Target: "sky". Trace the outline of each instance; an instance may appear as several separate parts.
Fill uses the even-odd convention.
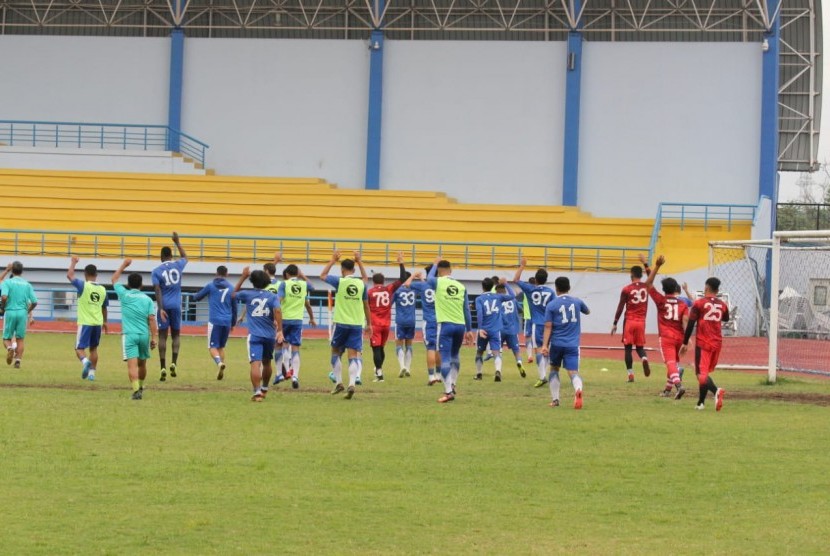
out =
[[[830,35],[830,9],[822,10],[823,44],[822,55],[819,56],[819,62],[823,64],[823,80],[821,94],[821,120],[820,125],[818,158],[819,162],[830,161]],[[796,184],[800,174],[795,172],[780,172],[779,201],[784,202],[794,200],[798,197],[800,192]]]

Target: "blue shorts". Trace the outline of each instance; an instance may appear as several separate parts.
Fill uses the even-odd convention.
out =
[[[544,324],[531,324],[531,331],[527,338],[529,338],[533,345],[531,346],[534,348],[538,348],[543,345],[544,329],[545,328]]]
[[[580,353],[580,347],[564,347],[550,346],[550,364],[554,367],[563,367],[569,371],[578,371],[579,367]]]
[[[339,324],[335,324],[332,335],[331,346],[341,350],[346,349],[350,349],[358,351],[362,351],[363,341],[363,327],[359,326],[352,326]]]
[[[497,331],[494,332],[488,331],[488,338],[483,338],[479,335],[477,335],[477,351],[482,352],[486,351],[488,344],[492,352],[501,352],[501,333]]]
[[[230,326],[211,324],[213,323],[208,323],[208,347],[214,349],[221,349],[225,347],[230,333]]]
[[[294,346],[300,346],[302,343],[303,320],[288,320],[283,322],[283,334],[285,343]]]
[[[437,351],[437,323],[424,322],[422,331],[424,343],[428,351]]]
[[[167,316],[167,321],[163,321],[161,318],[160,312],[157,313],[158,330],[167,330],[168,328],[174,331],[179,331],[181,327],[181,308],[173,308],[171,309],[165,309]]]
[[[102,330],[102,326],[86,325],[78,325],[76,337],[76,345],[75,349],[97,348],[100,343],[100,339]]]
[[[395,335],[397,340],[410,340],[414,339],[415,331],[415,325],[396,325],[396,331]]]
[[[269,361],[273,358],[275,343],[275,339],[258,336],[253,336],[249,335],[247,338],[247,344],[249,356],[249,362],[262,361],[262,362]]]
[[[526,338],[530,337],[531,333],[532,324],[530,320],[526,320],[524,323],[524,335]]]
[[[519,352],[520,347],[518,338],[518,334],[510,334],[502,333],[501,338],[503,344],[507,344],[508,348],[515,353]]]
[[[466,328],[464,324],[448,323],[438,323],[438,341],[439,351],[442,362],[442,367],[445,364],[449,365],[450,361],[458,360],[461,347],[463,345]]]

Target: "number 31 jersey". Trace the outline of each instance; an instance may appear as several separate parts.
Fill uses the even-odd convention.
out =
[[[180,259],[176,261],[168,261],[164,262],[152,271],[152,284],[160,287],[162,295],[162,300],[156,300],[160,308],[169,309],[181,309],[182,302],[181,287],[181,281],[182,273],[187,263],[187,259]]]
[[[697,327],[696,340],[697,346],[710,350],[720,350],[722,343],[722,327],[721,323],[729,321],[729,312],[726,303],[716,297],[705,297],[696,300],[693,305],[690,314],[690,321],[697,321]]]
[[[683,317],[687,314],[689,310],[686,304],[676,296],[666,296],[653,288],[649,290],[650,297],[654,300],[658,313],[658,331],[660,337],[681,342],[684,338]]]

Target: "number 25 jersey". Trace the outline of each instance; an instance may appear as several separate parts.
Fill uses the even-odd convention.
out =
[[[690,314],[690,320],[697,322],[696,342],[698,347],[710,350],[720,350],[722,343],[722,327],[721,323],[729,321],[729,314],[728,307],[725,302],[713,296],[698,299],[694,302]]]

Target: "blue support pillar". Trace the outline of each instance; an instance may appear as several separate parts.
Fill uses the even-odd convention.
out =
[[[778,94],[780,78],[780,17],[775,17],[770,31],[764,34],[764,48],[762,66],[761,134],[760,147],[759,196],[768,196],[772,203],[772,226],[775,224],[775,210],[778,197],[778,190],[779,115]],[[770,17],[773,17],[776,2],[769,2]]]
[[[376,190],[380,189],[381,139],[382,123],[383,61],[384,38],[382,29],[376,29],[371,32],[370,39],[370,65],[368,111],[368,123],[365,186],[366,189]]]
[[[564,145],[562,194],[562,203],[566,206],[577,206],[578,198],[579,143],[580,127],[581,81],[582,54],[583,50],[583,37],[580,29],[574,29],[569,32],[567,45],[568,47],[566,73],[566,83]],[[576,2],[575,11],[580,11],[579,2]]]
[[[169,86],[168,130],[167,151],[180,152],[180,141],[182,102],[183,76],[184,32],[179,28],[174,28],[171,33],[170,73]]]

